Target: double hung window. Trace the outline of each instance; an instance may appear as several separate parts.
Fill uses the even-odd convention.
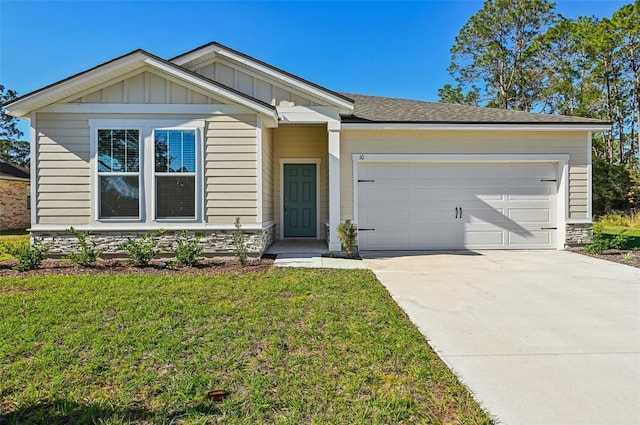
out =
[[[93,146],[95,175],[94,186],[97,197],[94,217],[100,221],[118,220],[143,222],[160,221],[201,221],[202,193],[201,146],[203,122],[196,122],[174,125],[170,122],[158,120],[122,120],[136,125],[118,125],[118,120],[92,120],[91,126],[95,139]]]
[[[98,184],[100,192],[100,218],[132,218],[136,219],[140,217],[140,129],[99,129],[97,137],[97,156]]]

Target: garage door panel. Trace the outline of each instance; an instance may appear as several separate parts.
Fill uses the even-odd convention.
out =
[[[439,187],[416,187],[412,188],[411,193],[411,200],[416,202],[425,201],[431,201],[437,200],[438,202],[455,201],[459,198],[456,193],[451,191],[451,189],[446,186]]]
[[[538,223],[542,225],[550,226],[553,220],[552,213],[549,208],[510,208],[508,211],[508,217],[513,221],[520,223]]]
[[[508,236],[509,238],[509,245],[515,248],[525,248],[546,247],[550,245],[552,241],[550,232],[541,230],[531,230],[527,232],[509,232]]]
[[[495,230],[491,231],[469,231],[464,233],[464,243],[466,248],[472,248],[490,245],[495,246],[505,247],[504,232]]]
[[[366,192],[364,194],[369,201],[373,203],[382,202],[388,205],[388,202],[409,202],[409,189],[401,187],[370,187],[363,190]]]
[[[358,174],[359,179],[371,179],[372,183],[360,183],[358,192],[359,212],[358,223],[360,227],[376,229],[360,234],[360,249],[490,249],[555,248],[555,216],[557,183],[540,181],[556,179],[556,165],[543,163],[529,164],[473,164],[453,163],[441,164],[419,163],[388,163],[380,164],[360,163]],[[462,207],[462,216],[455,209]]]

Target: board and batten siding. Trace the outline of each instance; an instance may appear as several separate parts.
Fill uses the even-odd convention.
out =
[[[130,77],[74,99],[69,103],[93,103],[144,104],[223,104],[227,103],[221,98],[214,97],[200,89],[188,86],[183,82],[174,81],[152,72],[144,71]]]
[[[486,131],[398,131],[342,130],[341,135],[341,220],[353,219],[353,172],[352,153],[364,154],[369,153],[386,154],[566,154],[570,155],[569,166],[569,205],[568,218],[573,219],[588,219],[587,196],[588,161],[587,133],[583,132],[542,131],[538,132]]]
[[[198,64],[191,70],[205,77],[213,80],[272,105],[277,106],[316,106],[324,104],[321,99],[314,99],[305,95],[301,92],[258,74],[254,71],[243,65],[232,61],[216,58],[215,60]]]
[[[262,128],[262,189],[263,193],[262,198],[262,222],[264,223],[274,220],[274,172],[273,149],[273,130],[269,128]]]
[[[91,220],[91,198],[90,135],[89,119],[125,119],[130,122],[134,117],[129,114],[94,114],[38,113],[36,117],[37,133],[36,148],[37,166],[36,224],[51,224],[76,225],[89,224]],[[256,114],[211,116],[138,114],[135,118],[143,120],[148,119],[186,120],[205,119],[204,172],[205,222],[213,224],[232,225],[236,216],[240,216],[243,223],[257,223],[257,181]]]
[[[205,133],[206,140],[205,147],[205,215],[207,223],[218,224],[233,224],[236,216],[240,217],[242,223],[254,223],[258,222],[257,195],[257,171],[258,167],[257,158],[257,115],[248,114],[246,115],[224,115],[214,116],[207,119]]]
[[[319,171],[319,201],[320,223],[328,222],[328,180],[327,169],[328,147],[328,135],[326,126],[301,126],[281,127],[273,129],[274,149],[273,157],[274,177],[274,218],[277,224],[280,225],[281,210],[280,206],[281,202],[281,169],[280,160],[284,158],[316,158],[320,158]]]

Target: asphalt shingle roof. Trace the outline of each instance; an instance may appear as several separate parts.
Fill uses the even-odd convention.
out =
[[[541,114],[492,108],[401,99],[346,93],[342,94],[354,100],[355,104],[352,116],[341,119],[345,123],[422,123],[455,124],[583,124],[608,125],[607,121],[596,119],[557,115]]]
[[[0,178],[4,177],[23,178],[30,178],[30,170],[24,167],[19,166],[0,161]]]

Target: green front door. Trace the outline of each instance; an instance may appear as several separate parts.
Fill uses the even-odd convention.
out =
[[[284,233],[284,237],[316,237],[317,226],[316,183],[316,164],[284,164]]]

